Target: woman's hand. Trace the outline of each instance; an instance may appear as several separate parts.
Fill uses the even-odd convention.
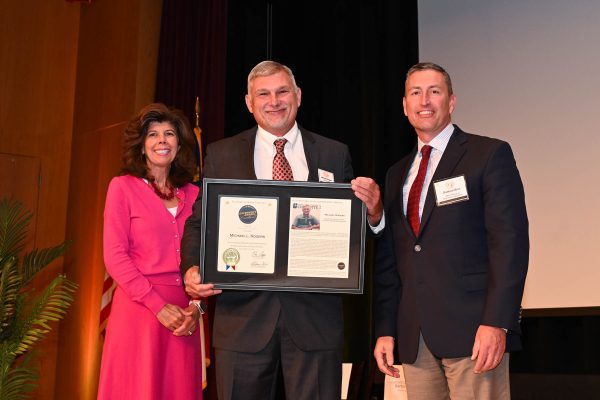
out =
[[[185,310],[184,310],[177,306],[172,304],[166,304],[158,313],[156,316],[159,321],[163,325],[169,330],[174,331],[181,326],[184,322],[186,317]]]
[[[190,304],[189,306],[182,310],[182,311],[185,316],[183,323],[176,329],[172,332],[176,336],[191,336],[196,329],[198,325],[198,321],[200,317],[200,313],[198,309],[194,304]]]

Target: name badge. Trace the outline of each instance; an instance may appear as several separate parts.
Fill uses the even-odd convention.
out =
[[[319,182],[334,182],[334,174],[328,171],[320,169],[318,169]]]
[[[437,206],[442,206],[469,200],[469,196],[467,191],[466,180],[464,174],[459,176],[453,177],[437,181],[433,183],[435,192]]]

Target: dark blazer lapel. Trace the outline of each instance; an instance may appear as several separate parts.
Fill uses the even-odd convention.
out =
[[[308,168],[309,172],[308,177],[308,181],[313,182],[318,182],[318,149],[315,143],[315,139],[311,132],[306,130],[298,125],[302,137],[303,145]]]
[[[433,176],[429,186],[425,203],[421,219],[420,232],[421,233],[425,227],[434,208],[435,204],[435,194],[433,186],[433,183],[438,180],[450,177],[457,164],[460,160],[466,150],[465,144],[467,140],[467,136],[455,125],[455,129],[451,137],[439,163]]]
[[[251,179],[255,180],[257,179],[254,166],[254,150],[256,138],[257,127],[245,131],[239,135],[239,160],[241,168],[240,172],[245,175],[240,179]]]

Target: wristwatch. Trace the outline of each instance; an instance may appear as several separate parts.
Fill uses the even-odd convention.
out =
[[[195,305],[199,311],[201,315],[205,313],[207,311],[206,304],[201,300],[190,300],[189,305]]]

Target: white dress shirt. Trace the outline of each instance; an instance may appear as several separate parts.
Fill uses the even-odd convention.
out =
[[[276,152],[274,144],[274,141],[281,138],[287,139],[284,149],[284,154],[292,169],[294,181],[307,181],[309,172],[303,145],[302,137],[296,122],[294,125],[283,137],[276,136],[268,132],[259,126],[257,132],[254,151],[254,163],[255,173],[258,179],[268,180],[272,180],[273,160]]]
[[[422,147],[427,144],[431,146],[432,148],[419,203],[419,218],[421,218],[430,183],[432,178],[454,130],[454,127],[451,122],[447,127],[442,130],[438,135],[428,143],[422,142],[420,138],[418,140],[418,150],[411,166],[406,180],[403,187],[403,209],[404,215],[406,215],[409,192],[412,185],[417,175],[422,156],[421,151]]]

